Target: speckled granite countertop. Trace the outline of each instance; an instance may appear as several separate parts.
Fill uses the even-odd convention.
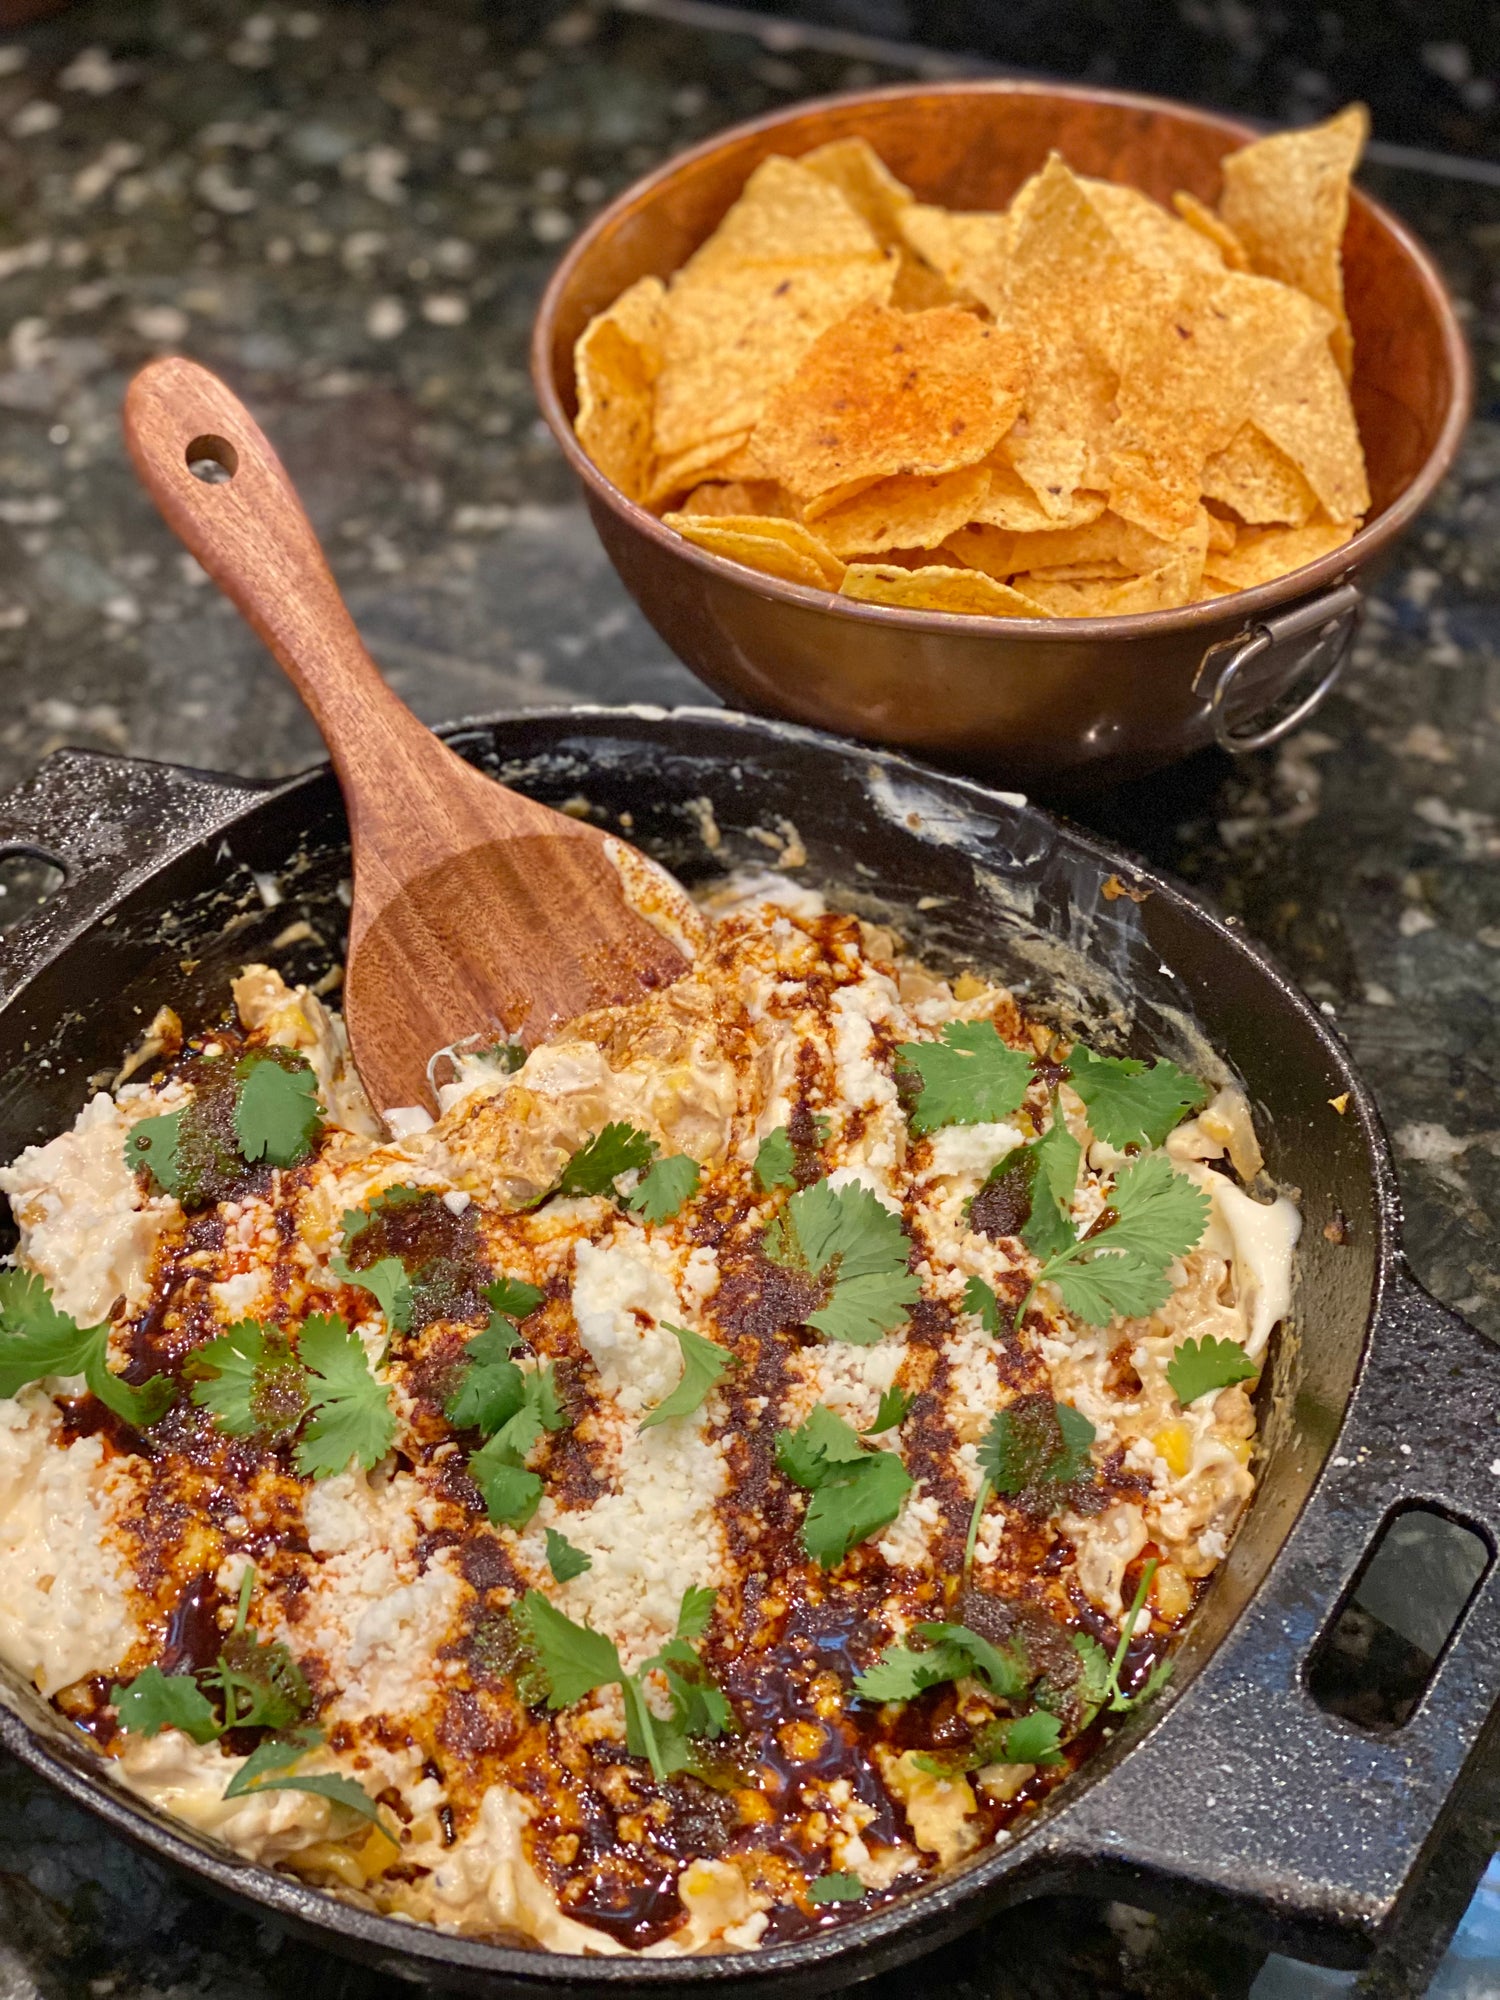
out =
[[[126,11],[92,0],[0,51],[0,644],[0,789],[64,741],[264,775],[301,767],[320,746],[288,686],[157,520],[124,461],[117,412],[127,373],[154,351],[184,349],[226,374],[282,448],[376,657],[416,710],[432,721],[523,702],[703,699],[615,583],[532,404],[524,372],[525,335],[544,272],[581,220],[640,170],[715,127],[803,94],[898,76],[898,69],[606,10],[457,0],[246,9],[228,0],[155,0]],[[1476,344],[1480,409],[1456,476],[1386,575],[1344,690],[1286,747],[1234,766],[1210,756],[1091,807],[1082,817],[1201,886],[1274,947],[1345,1032],[1384,1106],[1405,1174],[1411,1258],[1428,1285],[1500,1337],[1500,1082],[1494,993],[1500,958],[1500,191],[1380,168],[1365,180],[1415,224],[1444,262]],[[214,1906],[0,1762],[0,1996],[365,1999],[388,1985]],[[1244,1995],[1262,1958],[1201,1927],[1046,1903],[888,1985],[964,1997]],[[1500,1816],[1478,1797],[1451,1840],[1432,1893],[1370,1988],[1391,1996],[1423,1989],[1435,1934],[1453,1922]]]

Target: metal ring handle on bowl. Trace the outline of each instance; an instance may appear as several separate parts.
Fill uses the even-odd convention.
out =
[[[180,767],[66,747],[47,757],[23,782],[0,799],[0,859],[20,856],[40,860],[58,869],[64,880],[37,909],[0,937],[0,1004],[64,938],[93,924],[116,901],[175,852],[219,830],[271,787]]]
[[[1342,675],[1363,615],[1363,597],[1356,584],[1346,582],[1207,650],[1194,682],[1194,692],[1207,697],[1216,740],[1221,748],[1237,756],[1264,749],[1282,740],[1315,712]],[[1289,687],[1325,654],[1329,655],[1314,686],[1288,711],[1258,729],[1234,720],[1228,705],[1236,684],[1254,662],[1278,646],[1291,644],[1307,636],[1312,641],[1284,683]]]
[[[1147,1898],[1169,1884],[1213,1897],[1244,1920],[1286,1926],[1289,1883],[1319,1883],[1321,1908],[1303,1912],[1302,1955],[1351,1966],[1363,1962],[1392,1917],[1401,1890],[1435,1835],[1465,1769],[1490,1734],[1500,1674],[1500,1479],[1492,1469],[1500,1420],[1500,1352],[1482,1333],[1427,1293],[1401,1263],[1388,1274],[1360,1379],[1321,1477],[1255,1601],[1155,1731],[1082,1802],[1058,1842],[1059,1855],[1109,1870],[1126,1826],[1130,1860],[1120,1883]],[[1305,1683],[1309,1657],[1343,1605],[1366,1555],[1390,1518],[1413,1503],[1430,1507],[1478,1533],[1491,1557],[1412,1716],[1398,1729],[1366,1730],[1318,1707]],[[1429,1389],[1414,1420],[1411,1400],[1391,1393],[1419,1378]]]

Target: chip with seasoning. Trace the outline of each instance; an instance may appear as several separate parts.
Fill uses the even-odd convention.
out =
[[[587,327],[577,346],[578,438],[609,479],[701,549],[778,579],[871,602],[973,616],[1100,617],[1164,610],[1269,581],[1348,542],[1371,505],[1364,458],[1348,387],[1353,352],[1340,263],[1351,178],[1369,123],[1357,105],[1321,126],[1256,142],[1225,158],[1219,205],[1183,189],[1167,207],[1137,187],[1081,175],[1055,152],[1000,211],[953,211],[917,197],[862,138],[837,139],[801,157],[763,159],[719,226],[671,279],[643,278]]]

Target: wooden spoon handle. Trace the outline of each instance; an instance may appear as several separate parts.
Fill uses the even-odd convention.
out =
[[[127,389],[123,416],[124,436],[140,477],[169,525],[252,626],[288,675],[317,722],[344,785],[351,813],[368,787],[419,776],[445,757],[440,745],[386,686],[360,639],[290,479],[270,443],[232,391],[207,369],[182,358],[162,358],[142,368]]]

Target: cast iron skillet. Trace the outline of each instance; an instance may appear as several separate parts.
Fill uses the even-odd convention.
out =
[[[114,1828],[226,1894],[397,1976],[491,1995],[612,1994],[644,1988],[696,1995],[726,1984],[781,1994],[820,1992],[909,1958],[1010,1903],[1060,1888],[1217,1908],[1302,1957],[1360,1964],[1413,1885],[1500,1696],[1500,1592],[1492,1566],[1478,1585],[1425,1697],[1400,1731],[1370,1734],[1321,1711],[1304,1688],[1304,1666],[1383,1521],[1417,1499],[1467,1524],[1495,1551],[1500,1484],[1488,1468],[1500,1430],[1500,1359],[1478,1333],[1419,1289],[1399,1255],[1399,1196],[1375,1107],[1324,1021],[1256,947],[1181,891],[1014,797],[790,725],[707,711],[598,710],[504,717],[447,732],[465,757],[552,804],[583,794],[610,823],[688,878],[769,855],[747,832],[793,822],[808,852],[801,875],[858,908],[906,910],[920,946],[941,966],[980,962],[1024,985],[1087,982],[1080,1004],[1097,1020],[1128,1016],[1115,1046],[1193,1056],[1195,1032],[1224,1054],[1249,1088],[1274,1179],[1300,1189],[1305,1222],[1293,1335],[1281,1341],[1271,1386],[1270,1455],[1258,1498],[1192,1629],[1169,1698],[1133,1720],[1013,1841],[871,1917],[756,1954],[685,1960],[579,1959],[465,1939],[371,1915],[240,1860],[118,1791],[88,1745],[15,1681],[0,1709],[0,1743]],[[0,1158],[64,1128],[163,999],[192,1021],[223,1007],[232,970],[267,954],[294,978],[319,974],[340,950],[347,848],[339,795],[326,766],[280,784],[259,784],[64,750],[0,805],[0,852],[48,855],[67,875],[61,892],[0,944]],[[1141,903],[1102,893],[1111,874],[1148,893]],[[722,837],[716,855],[704,851],[705,798]],[[299,921],[319,939],[272,945]]]

